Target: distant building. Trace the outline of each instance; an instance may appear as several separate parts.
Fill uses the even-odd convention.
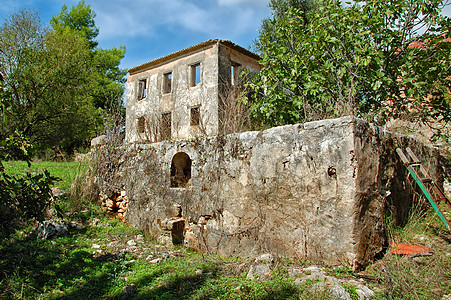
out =
[[[217,135],[220,131],[221,107],[221,99],[230,89],[239,82],[239,74],[247,67],[251,73],[257,73],[261,68],[258,62],[259,56],[229,41],[221,40],[209,40],[130,69],[127,86],[126,142],[153,142],[165,140],[176,140],[192,138],[201,134],[205,136]]]

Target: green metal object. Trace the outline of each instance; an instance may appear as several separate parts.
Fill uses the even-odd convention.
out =
[[[450,229],[450,226],[447,220],[441,211],[438,206],[432,198],[431,194],[425,186],[422,181],[418,176],[414,169],[413,169],[411,165],[406,165],[407,168],[410,173],[417,183],[432,206],[440,218],[447,228],[448,229]]]

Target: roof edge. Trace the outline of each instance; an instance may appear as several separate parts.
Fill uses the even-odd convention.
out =
[[[215,44],[222,44],[242,53],[255,59],[260,60],[260,56],[228,40],[212,39],[189,47],[172,53],[162,57],[153,60],[135,67],[130,68],[128,71],[131,75],[137,73],[141,71],[147,70],[157,66],[163,63],[177,58],[184,55],[200,50],[204,48],[209,47]]]

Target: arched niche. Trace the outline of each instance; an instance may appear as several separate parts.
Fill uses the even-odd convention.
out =
[[[191,173],[191,167],[192,163],[191,159],[188,154],[182,152],[178,152],[173,156],[171,164],[171,170],[170,179],[172,188],[185,188],[190,185]]]

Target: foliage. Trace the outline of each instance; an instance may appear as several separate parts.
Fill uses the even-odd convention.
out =
[[[90,95],[93,99],[94,106],[103,109],[115,108],[122,105],[123,87],[125,80],[126,70],[120,69],[119,64],[125,53],[125,47],[106,49],[99,48],[98,44],[95,40],[99,33],[99,29],[95,25],[94,19],[96,15],[84,1],[80,1],[77,5],[73,6],[70,11],[65,4],[59,15],[53,17],[50,23],[54,30],[65,28],[69,28],[76,33],[87,40],[91,54],[91,63],[94,68],[92,81],[93,85]]]
[[[249,100],[253,117],[270,125],[292,123],[345,115],[356,115],[382,122],[391,117],[416,117],[423,121],[437,120],[449,122],[451,109],[448,90],[450,74],[450,43],[447,39],[449,35],[450,19],[440,15],[441,1],[418,0],[414,1],[402,0],[380,0],[358,1],[344,8],[339,1],[327,0],[316,3],[316,8],[305,12],[295,8],[290,8],[287,15],[269,20],[274,31],[268,32],[262,31],[259,40],[263,69],[248,86],[253,91]]]
[[[303,18],[301,22],[307,23],[307,12],[315,8],[313,0],[270,0],[268,5],[272,10],[272,18],[266,18],[262,20],[261,27],[259,31],[261,36],[265,36],[270,39],[275,43],[284,43],[284,39],[278,39],[276,32],[277,28],[277,24],[274,23],[273,20],[280,20],[286,18],[291,8],[298,9],[301,13]],[[257,52],[264,52],[264,46],[257,40],[253,42]]]
[[[22,176],[16,176],[8,174],[3,166],[2,161],[6,159],[23,159],[30,166],[29,150],[31,146],[27,139],[21,134],[16,132],[5,138],[0,139],[0,216],[0,233],[9,233],[23,223],[32,219],[42,221],[43,219],[45,210],[49,207],[51,195],[50,184],[57,178],[51,177],[48,171],[33,174],[27,173]],[[2,111],[8,110],[11,102],[9,99],[12,96],[4,90],[0,84],[0,99]]]
[[[43,221],[45,211],[50,205],[51,190],[49,185],[56,179],[50,176],[49,172],[45,170],[41,173],[37,174],[28,173],[21,177],[8,175],[1,170],[0,173],[0,196],[2,200],[0,204],[0,213],[2,216],[0,223],[0,232],[9,232],[24,222],[31,220]]]
[[[2,163],[0,161],[0,213],[2,217],[0,220],[0,233],[9,233],[26,221],[33,219],[39,221],[43,220],[45,210],[49,207],[51,194],[50,185],[56,178],[50,176],[48,171],[33,174],[27,173],[22,176],[16,176],[7,174]],[[4,140],[1,140],[0,153],[0,159],[21,157],[28,159],[27,153],[28,145],[23,137],[11,136]],[[28,165],[31,163],[27,160]]]
[[[122,99],[125,70],[121,70],[118,66],[125,53],[125,48],[99,49],[94,39],[99,32],[93,20],[95,14],[83,1],[68,11],[64,5],[62,12],[51,20],[52,28],[48,29],[43,25],[35,12],[24,10],[10,16],[0,28],[0,75],[5,84],[5,90],[10,94],[8,108],[1,111],[4,122],[0,131],[0,136],[5,137],[17,131],[22,132],[34,146],[35,151],[57,147],[70,154],[76,148],[82,146],[90,139],[103,131],[104,109],[111,107],[122,107]]]
[[[95,111],[88,101],[80,95],[89,88],[89,80],[90,66],[85,63],[89,55],[86,41],[67,30],[58,32],[54,31],[47,32],[43,28],[37,15],[32,13],[24,11],[11,16],[5,23],[0,32],[1,62],[1,70],[5,83],[5,87],[11,95],[9,108],[3,111],[3,118],[8,119],[1,130],[4,136],[16,130],[21,132],[37,147],[44,145],[50,147],[58,145],[67,148],[80,141],[90,136],[89,128],[93,127],[91,122],[96,118],[93,114]],[[24,24],[33,24],[33,29],[27,29]],[[29,41],[35,41],[35,45],[29,45]],[[22,30],[27,33],[17,35]]]
[[[86,5],[84,1],[80,1],[77,5],[73,6],[69,12],[67,5],[63,5],[60,14],[57,16],[53,16],[50,22],[54,29],[61,27],[69,27],[77,32],[88,41],[90,50],[95,48],[99,45],[95,40],[99,33],[99,29],[100,28],[96,27],[94,19],[96,15],[94,11],[91,10],[89,5]]]

